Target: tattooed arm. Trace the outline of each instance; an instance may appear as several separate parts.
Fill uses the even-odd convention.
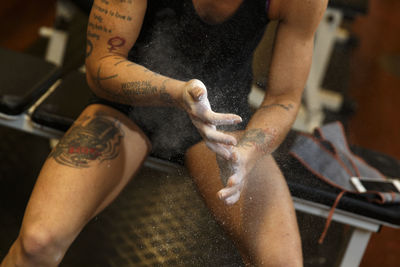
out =
[[[269,153],[276,149],[283,140],[295,120],[300,104],[302,94],[308,75],[311,65],[315,32],[326,8],[327,4],[327,0],[306,1],[289,0],[287,1],[272,1],[269,13],[269,17],[279,19],[279,24],[273,54],[269,76],[268,85],[268,89],[263,102],[248,125],[248,129],[255,128],[263,129],[267,136],[263,151],[265,153]]]
[[[133,105],[152,105],[150,104],[167,105],[172,104],[173,102],[181,99],[181,88],[185,86],[185,82],[171,79],[153,72],[139,65],[129,61],[127,57],[129,51],[137,40],[143,21],[147,5],[147,0],[95,0],[90,15],[87,30],[87,45],[86,58],[87,78],[88,82],[94,93],[101,97],[114,102]]]
[[[141,29],[147,6],[147,0],[95,0],[90,14],[87,31],[87,45],[86,58],[87,80],[94,93],[100,97],[115,102],[131,105],[173,105],[181,108],[187,112],[208,146],[216,153],[226,158],[231,156],[222,144],[231,145],[236,144],[236,140],[233,136],[217,131],[215,126],[219,125],[240,123],[241,119],[238,115],[216,113],[212,111],[207,96],[207,89],[200,80],[181,81],[157,74],[127,59],[128,53],[138,38]]]
[[[244,185],[246,175],[260,158],[273,152],[281,144],[295,120],[300,104],[302,92],[306,82],[312,59],[314,35],[320,20],[326,8],[327,0],[314,0],[308,1],[288,0],[286,1],[272,1],[268,16],[272,19],[279,19],[279,24],[275,42],[268,83],[268,90],[261,106],[252,117],[243,134],[239,139],[237,146],[233,148],[231,163],[232,175],[227,178],[227,187],[219,191],[219,197],[229,204],[235,203],[239,199],[241,190]]]

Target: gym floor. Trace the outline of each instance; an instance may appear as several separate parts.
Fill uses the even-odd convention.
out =
[[[70,249],[60,266],[243,266],[233,244],[209,214],[191,181],[181,173],[169,174],[144,168],[141,172],[114,203],[88,225]],[[398,33],[400,29],[400,3],[395,0],[370,0],[370,14],[357,18],[349,27],[357,39],[357,45],[350,52],[350,68],[346,81],[346,92],[357,104],[357,112],[347,121],[349,138],[351,143],[382,152],[400,159],[400,143],[397,138],[400,134],[400,111],[396,106],[400,97],[400,40]],[[0,248],[0,260],[18,233],[24,209],[38,172],[49,151],[49,140],[5,128],[0,128]],[[26,1],[13,0],[0,3],[0,46],[19,51],[40,55],[46,42],[37,36],[38,27],[45,25],[52,26],[54,19],[54,0],[42,0],[40,7],[34,0]],[[349,228],[338,224],[333,224],[323,245],[316,244],[325,220],[298,213],[302,236],[306,266],[334,266],[344,247]],[[400,246],[400,231],[384,227],[381,232],[373,235],[362,262],[361,266],[398,266]],[[72,69],[82,64],[81,59],[84,52],[84,39],[70,38],[66,58],[65,69]],[[81,36],[84,31],[85,17],[77,17],[69,28],[71,36]]]

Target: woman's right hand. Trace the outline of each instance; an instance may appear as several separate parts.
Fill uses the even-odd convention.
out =
[[[237,140],[234,136],[221,132],[216,129],[216,126],[221,125],[230,125],[240,123],[242,120],[240,116],[232,114],[217,113],[211,110],[211,107],[207,95],[207,90],[204,84],[200,80],[194,79],[187,82],[183,88],[182,92],[181,107],[187,112],[195,126],[203,138],[207,146],[218,155],[219,155],[228,160],[232,157],[231,147],[237,144]]]

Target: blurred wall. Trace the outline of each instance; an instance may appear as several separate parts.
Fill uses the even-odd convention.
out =
[[[33,43],[38,37],[38,31],[41,26],[51,26],[55,18],[55,4],[56,0],[2,0],[0,3],[0,46],[6,48],[18,51],[23,51]]]

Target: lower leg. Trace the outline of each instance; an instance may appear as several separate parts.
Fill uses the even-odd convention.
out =
[[[270,161],[266,165],[258,166],[252,172],[240,201],[237,212],[241,219],[241,228],[239,229],[242,243],[242,248],[250,258],[252,262],[259,266],[302,266],[302,254],[300,237],[293,205],[286,183],[280,171],[271,157]]]
[[[257,266],[302,266],[301,244],[294,210],[290,194],[285,181],[278,167],[272,157],[267,157],[257,165],[247,178],[247,186],[243,189],[240,201],[232,206],[225,205],[217,196],[217,192],[223,187],[219,176],[219,169],[214,156],[203,144],[198,144],[189,150],[187,156],[187,166],[208,206],[218,221],[232,237],[239,249],[245,262],[249,262]]]

